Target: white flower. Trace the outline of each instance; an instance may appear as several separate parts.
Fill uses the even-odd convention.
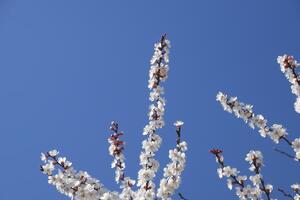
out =
[[[185,123],[182,121],[177,121],[173,124],[175,125],[173,126],[180,127]]]
[[[260,199],[262,195],[262,191],[259,188],[255,187],[254,188],[249,185],[247,185],[247,186],[243,188],[237,187],[237,189],[236,193],[238,197],[242,200],[250,199],[252,200],[256,200]]]
[[[177,145],[181,150],[181,151],[185,152],[183,151],[187,151],[187,143],[184,141],[182,142],[178,145]]]
[[[60,153],[55,149],[48,152],[48,154],[52,157],[54,157],[58,155]]]
[[[294,68],[298,66],[299,66],[299,65],[296,60],[295,60],[293,56],[288,55],[284,54],[283,56],[278,56],[277,61],[281,68],[281,70],[283,73],[289,68]]]
[[[300,85],[296,84],[295,84],[291,85],[291,87],[292,93],[296,95],[296,96],[300,96]]]
[[[135,183],[136,181],[128,177],[125,177],[123,182],[123,186],[122,184],[121,188],[132,187],[134,184],[135,186]]]
[[[262,115],[257,115],[253,117],[249,123],[249,125],[253,128],[258,127],[260,129],[264,129],[266,127],[267,121]]]
[[[266,127],[261,129],[260,128],[259,133],[260,135],[265,138],[268,134],[269,136],[270,131],[268,127]]]
[[[70,167],[72,164],[70,161],[66,160],[66,157],[59,157],[58,159],[58,163],[65,167],[66,168]]]
[[[48,176],[48,183],[51,184],[56,185],[57,184],[57,180],[59,180],[55,177],[57,177],[57,175],[53,176],[49,175],[51,176]]]
[[[295,152],[299,152],[300,150],[300,138],[297,138],[292,142],[292,146]]]
[[[300,184],[296,183],[297,184],[292,184],[291,187],[295,192],[299,192],[300,190]]]
[[[144,149],[148,152],[155,152],[159,149],[161,142],[161,138],[157,135],[155,135],[159,137],[160,138],[156,140],[155,141],[153,137],[152,138],[153,140],[147,141],[149,140],[144,140],[142,143],[143,149]]]
[[[160,96],[164,94],[164,88],[160,86],[157,86],[157,87],[153,89],[150,93],[149,100],[152,101],[158,100]]]
[[[218,94],[216,96],[216,100],[220,102],[226,103],[227,101],[227,95],[222,93],[223,92],[218,92]]]
[[[265,189],[270,193],[272,192],[273,188],[274,187],[270,184],[266,184],[268,185],[265,185]]]
[[[235,168],[231,168],[230,166],[227,166],[223,168],[222,171],[223,176],[229,177],[232,176],[238,176],[236,175],[240,172]]]
[[[261,182],[262,175],[261,174],[257,174],[253,176],[250,176],[249,178],[252,182],[254,186],[258,186]]]
[[[174,150],[169,150],[169,157],[170,159],[175,161],[184,162],[185,158],[185,153],[180,151],[177,150],[179,149],[172,149]]]
[[[150,169],[143,169],[139,171],[138,177],[139,181],[138,181],[137,185],[140,186],[144,184],[148,181],[153,179],[155,175],[154,171]]]
[[[240,104],[239,106],[235,106],[234,105],[233,110],[235,114],[238,118],[242,118],[245,122],[249,122],[248,121],[251,117],[253,113],[252,109],[253,107],[252,105],[246,104],[248,105]]]
[[[148,163],[148,158],[151,158],[151,154],[147,152],[141,152],[140,157],[140,165],[144,165]]]
[[[247,161],[251,164],[253,164],[255,160],[256,164],[262,164],[263,162],[263,156],[261,152],[259,151],[257,151],[251,150],[246,156],[245,160]]]
[[[237,179],[238,182],[242,184],[243,183],[247,180],[247,176],[238,176]]]
[[[43,153],[41,153],[41,157],[40,157],[42,161],[46,163],[47,159],[47,156]]]
[[[55,168],[55,167],[52,162],[50,162],[42,166],[42,169],[43,173],[48,174],[46,175],[51,175],[53,171]]]
[[[261,152],[259,151],[255,151],[251,150],[246,156],[245,160],[249,162],[250,166],[249,170],[252,171],[260,170],[260,169],[263,165],[263,157]]]
[[[274,124],[271,126],[271,130],[269,134],[271,138],[275,143],[279,143],[279,140],[283,137],[287,135],[286,129],[285,128],[284,129],[282,125],[278,124]]]
[[[154,159],[150,159],[148,162],[149,167],[151,167],[151,168],[155,173],[157,171],[160,165],[158,161]]]
[[[162,65],[159,70],[159,74],[163,82],[164,81],[166,80],[168,76],[169,67],[166,63],[165,65]]]
[[[296,156],[295,160],[297,161],[300,160],[300,151],[298,151],[297,153],[296,151]]]
[[[300,113],[300,97],[297,97],[295,104],[294,102],[295,111],[298,113]]]
[[[223,92],[218,92],[217,97],[216,95],[216,100],[220,102],[223,107],[225,111],[227,111],[231,113],[232,111],[232,107],[231,107],[235,102],[238,99],[236,98],[232,98],[229,100],[228,101],[227,95],[222,93]]]
[[[224,162],[224,157],[221,155],[220,154],[218,159],[216,156],[216,162],[219,163],[219,161],[222,162]]]
[[[223,176],[223,169],[222,168],[218,168],[217,171],[219,178],[222,178]]]
[[[149,124],[144,127],[143,135],[153,134],[155,130],[155,127]]]
[[[277,58],[277,62],[280,66],[281,67],[281,71],[284,73],[286,69],[286,65],[285,62],[287,55],[282,55],[284,56],[278,56]]]
[[[233,180],[229,178],[228,180],[227,178],[227,185],[230,190],[232,190],[232,189],[234,182]]]
[[[116,194],[109,192],[105,193],[104,194],[101,198],[101,200],[117,200],[118,199]]]

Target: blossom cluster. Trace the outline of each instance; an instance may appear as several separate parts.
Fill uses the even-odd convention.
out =
[[[274,150],[290,158],[300,161],[300,137],[293,140],[288,140],[288,134],[285,128],[280,124],[267,125],[267,121],[262,114],[256,115],[253,111],[253,106],[238,101],[237,97],[227,97],[227,95],[219,91],[216,98],[227,112],[232,113],[238,118],[242,118],[248,125],[254,129],[257,128],[259,133],[262,137],[270,137],[275,143],[279,143],[282,141],[286,142],[294,151],[296,155],[292,155],[276,148]],[[228,179],[228,186],[231,190],[233,185],[235,185],[237,189],[237,194],[240,199],[260,199],[261,195],[258,191],[254,197],[253,195],[253,186],[245,186],[245,182],[248,177],[238,175],[239,173],[236,168],[232,168],[229,166],[225,166],[223,156],[221,155],[222,151],[217,149],[212,149],[210,152],[216,156],[216,159],[220,166],[218,172],[220,179],[225,175]],[[277,60],[281,68],[281,70],[292,85],[291,90],[297,97],[295,104],[295,111],[300,113],[300,79],[299,74],[295,71],[299,64],[293,57],[294,56],[284,55],[278,57]],[[265,183],[261,174],[261,168],[263,165],[263,157],[260,151],[250,151],[247,155],[245,160],[250,164],[250,170],[254,172],[255,176],[250,176],[249,179],[252,183],[252,185],[266,195],[267,199],[271,199],[270,195],[274,186]],[[278,191],[282,193],[287,198],[295,200],[300,200],[300,184],[296,183],[290,186],[294,194],[287,193],[284,189],[278,188]],[[244,195],[245,187],[248,194]]]
[[[184,169],[186,161],[185,151],[187,150],[187,143],[181,140],[181,129],[183,125],[183,121],[178,121],[174,124],[176,127],[177,141],[177,145],[175,149],[169,151],[170,162],[164,169],[164,173],[163,177],[160,181],[160,187],[156,190],[154,180],[159,167],[159,163],[154,157],[162,142],[161,138],[156,131],[164,126],[165,99],[161,96],[164,94],[164,89],[160,84],[167,79],[169,68],[169,53],[170,43],[164,34],[160,41],[154,45],[154,53],[150,62],[150,66],[148,86],[150,90],[149,99],[151,103],[148,114],[149,120],[143,131],[143,135],[148,136],[142,143],[142,150],[140,156],[140,162],[141,168],[138,172],[137,185],[138,189],[134,190],[135,181],[129,177],[125,176],[125,170],[124,141],[120,139],[124,132],[119,131],[119,125],[114,120],[111,124],[110,129],[112,132],[108,139],[109,145],[109,153],[113,158],[111,167],[115,169],[115,181],[120,184],[121,192],[112,192],[105,188],[98,180],[93,178],[86,172],[77,172],[72,168],[72,163],[66,160],[66,158],[58,157],[58,151],[54,150],[42,155],[41,159],[46,163],[40,167],[42,172],[48,175],[50,184],[54,185],[60,192],[76,200],[153,200],[159,198],[166,200],[171,200],[171,197],[179,186],[181,182],[181,175]],[[57,175],[52,173],[57,170]],[[55,169],[59,167],[62,169]]]
[[[115,158],[112,162],[111,167],[116,169],[115,170],[115,181],[118,183],[122,182],[121,183],[120,187],[122,190],[120,197],[122,199],[130,200],[134,198],[135,194],[132,188],[135,183],[135,180],[133,180],[129,177],[125,177],[125,172],[124,174],[125,168],[125,157],[123,152],[124,148],[124,142],[120,138],[123,134],[124,133],[119,131],[119,125],[114,120],[112,123],[111,121],[110,131],[111,129],[112,133],[108,139],[109,144],[110,142],[109,150],[109,154]]]
[[[171,159],[171,163],[168,164],[164,169],[164,177],[160,182],[160,186],[156,195],[164,200],[168,200],[172,199],[170,198],[174,193],[174,192],[179,186],[181,182],[181,173],[183,172],[185,165],[186,161],[186,157],[185,152],[187,149],[187,144],[185,141],[181,142],[181,137],[180,139],[181,133],[181,127],[184,123],[180,121],[178,121],[174,124],[176,127],[177,137],[177,147],[174,149],[169,151],[169,158]]]
[[[58,151],[54,149],[48,152],[41,154],[41,159],[44,163],[44,165],[41,165],[41,170],[44,174],[48,175],[48,183],[55,186],[59,192],[76,200],[93,199],[99,199],[103,197],[103,195],[114,195],[114,193],[110,194],[104,186],[97,180],[93,178],[86,172],[81,171],[77,172],[72,166],[72,163],[64,157],[60,157]]]
[[[149,109],[149,120],[148,124],[144,128],[143,135],[146,135],[147,137],[142,143],[142,150],[140,156],[140,164],[142,167],[138,173],[138,179],[137,186],[140,187],[137,193],[138,199],[145,200],[155,199],[155,184],[153,180],[157,171],[159,167],[159,162],[154,158],[155,154],[160,147],[162,141],[161,137],[157,134],[157,130],[163,127],[165,123],[164,120],[165,104],[165,100],[162,96],[164,93],[164,88],[159,84],[167,79],[169,67],[168,66],[169,61],[168,54],[169,54],[170,42],[166,39],[166,35],[164,35],[159,42],[154,45],[154,53],[150,62],[151,66],[150,66],[148,86],[150,90],[149,100],[152,102]]]
[[[217,95],[216,99],[220,102],[226,112],[233,113],[237,118],[241,118],[246,122],[244,123],[248,123],[250,127],[259,129],[258,131],[262,137],[270,137],[275,143],[279,143],[282,140],[292,147],[295,153],[295,160],[299,161],[300,159],[300,138],[297,138],[292,141],[290,141],[287,137],[288,134],[285,128],[280,124],[274,124],[271,126],[267,126],[267,121],[264,117],[264,116],[260,114],[256,115],[253,111],[253,106],[248,104],[243,103],[238,101],[237,97],[227,97],[227,95],[221,92],[220,91]]]
[[[294,58],[293,56],[284,54],[285,55],[279,56],[278,55],[277,61],[280,66],[281,70],[285,75],[288,80],[292,85],[291,84],[291,89],[292,93],[296,95],[297,97],[295,104],[294,102],[295,111],[299,113],[300,113],[300,75],[296,72],[296,68],[300,65]]]
[[[238,175],[241,173],[237,169],[230,166],[225,165],[224,161],[224,157],[222,155],[222,151],[218,149],[213,149],[209,151],[216,156],[216,161],[219,165],[217,171],[220,178],[227,177],[227,186],[231,191],[235,186],[236,194],[241,200],[246,200],[248,199],[253,200],[257,200],[262,199],[264,193],[268,200],[276,200],[271,198],[271,193],[274,187],[270,184],[266,184],[261,173],[261,169],[263,165],[263,157],[261,151],[255,151],[251,150],[246,156],[245,160],[250,163],[250,171],[254,171],[254,175],[248,177],[246,176]],[[247,185],[247,180],[249,182]]]

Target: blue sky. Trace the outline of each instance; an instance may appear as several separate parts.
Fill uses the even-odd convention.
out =
[[[216,93],[220,90],[239,97],[242,101],[254,104],[255,111],[262,114],[272,123],[281,123],[288,128],[291,138],[299,137],[299,115],[294,112],[293,105],[295,98],[290,92],[289,84],[281,73],[276,61],[277,56],[286,53],[294,55],[300,60],[299,33],[300,29],[299,16],[300,2],[296,0],[258,0],[244,1],[238,0],[166,1],[106,1],[94,0],[86,1],[72,0],[56,1],[26,0],[0,0],[0,7],[0,155],[1,163],[0,200],[24,199],[29,200],[39,199],[50,200],[67,198],[56,192],[55,188],[47,184],[47,178],[39,172],[40,152],[55,148],[72,161],[75,168],[85,170],[102,181],[109,188],[118,189],[112,178],[115,172],[109,167],[112,159],[107,152],[108,127],[111,120],[116,120],[126,135],[127,173],[134,178],[138,169],[138,159],[142,138],[142,128],[147,123],[148,93],[147,87],[149,60],[153,52],[153,43],[157,41],[163,33],[167,33],[172,45],[170,57],[170,72],[168,81],[165,85],[167,102],[166,119],[167,125],[160,133],[164,140],[163,146],[157,156],[161,160],[160,177],[163,166],[168,162],[167,151],[175,145],[175,132],[172,123],[178,119],[184,120],[183,137],[189,143],[188,161],[180,190],[189,199],[235,199],[234,193],[227,190],[224,180],[219,180],[216,173],[216,164],[213,157],[207,151],[213,147],[222,148],[228,164],[238,167],[242,173],[249,174],[248,166],[244,159],[246,153],[251,149],[261,150],[265,156],[265,167],[263,171],[266,181],[278,187],[286,187],[299,180],[299,164],[273,152],[274,143],[267,139],[263,139],[240,120],[236,120],[232,115],[225,113],[215,100]]]

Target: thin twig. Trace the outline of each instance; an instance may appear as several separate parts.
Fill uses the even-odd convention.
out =
[[[294,159],[295,159],[295,157],[288,153],[277,148],[274,148],[275,151],[289,158]]]
[[[292,146],[292,142],[285,136],[283,136],[279,139],[283,139],[288,145]]]
[[[183,196],[182,193],[179,192],[178,195],[179,196],[181,200],[189,200]]]
[[[290,194],[284,191],[284,190],[280,188],[277,190],[283,194],[283,196],[284,196],[294,200],[293,196]]]

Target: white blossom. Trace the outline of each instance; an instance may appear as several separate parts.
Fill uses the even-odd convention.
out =
[[[263,164],[263,157],[261,152],[259,151],[257,151],[251,150],[246,156],[245,160],[248,162],[249,162],[250,165],[258,165],[258,167],[262,166]]]
[[[295,109],[296,112],[300,113],[300,77],[298,73],[297,73],[295,69],[300,65],[294,58],[293,56],[287,55],[286,54],[282,56],[278,56],[277,61],[280,66],[281,70],[285,75],[288,80],[292,85],[291,86],[291,92],[297,96],[297,99],[294,105]]]
[[[292,142],[292,146],[295,152],[299,152],[300,150],[300,138],[297,138]]]
[[[286,129],[281,125],[279,124],[273,124],[271,127],[271,132],[270,130],[269,134],[271,138],[275,143],[279,143],[279,140],[283,137],[287,135]]]
[[[265,184],[265,188],[270,194],[273,190],[273,185],[269,184],[267,184],[266,186]]]
[[[41,158],[40,156],[41,160],[42,161],[46,163],[47,159],[47,156],[43,153],[41,153]]]
[[[52,157],[54,157],[58,155],[60,153],[55,149],[48,152],[48,154]]]
[[[300,113],[300,97],[297,97],[295,104],[294,102],[295,111],[298,113]]]
[[[116,193],[106,192],[106,194],[105,192],[101,198],[101,200],[118,200],[119,199],[117,194]]]
[[[298,152],[300,151],[296,152],[295,160],[298,161],[300,160],[300,152]]]
[[[291,187],[295,192],[299,192],[300,190],[300,184],[296,183],[294,184],[292,184]]]
[[[176,121],[174,124],[174,126],[179,127],[180,127],[185,123],[181,121]]]
[[[54,164],[52,163],[54,162],[48,162],[48,163],[42,166],[42,169],[43,173],[48,174],[46,175],[51,175],[53,171],[55,168]]]
[[[261,174],[257,174],[253,176],[250,176],[249,178],[252,182],[254,186],[258,186],[261,182],[262,175]]]

